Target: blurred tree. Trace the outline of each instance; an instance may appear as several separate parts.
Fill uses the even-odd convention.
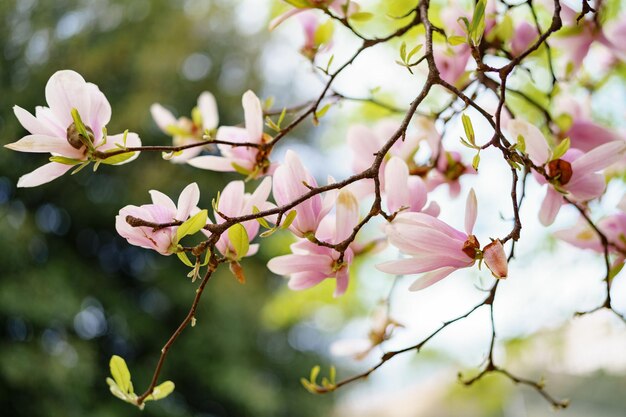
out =
[[[143,154],[141,163],[119,167],[101,167],[96,175],[86,170],[29,191],[15,189],[17,178],[45,162],[45,156],[0,151],[0,266],[0,411],[9,416],[109,416],[140,412],[110,396],[105,382],[110,355],[119,354],[127,358],[137,390],[142,390],[150,380],[161,346],[185,315],[196,287],[185,278],[186,270],[175,258],[164,259],[129,245],[115,233],[112,220],[122,206],[149,202],[148,189],[158,189],[174,197],[191,180],[199,182],[204,207],[226,182],[224,176],[162,162],[158,154]],[[114,109],[110,132],[128,129],[139,132],[144,144],[167,143],[168,139],[157,130],[149,115],[149,105],[159,101],[181,115],[189,113],[200,91],[211,90],[219,100],[221,122],[235,124],[242,120],[240,97],[247,88],[259,89],[260,81],[254,70],[263,38],[258,33],[240,32],[235,24],[238,2],[191,0],[142,0],[59,1],[4,0],[0,4],[0,136],[5,144],[25,135],[12,113],[14,103],[30,111],[37,105],[44,105],[44,83],[58,69],[74,69],[102,89]],[[259,313],[279,283],[266,280],[263,256],[246,262],[248,284],[241,286],[225,272],[214,277],[200,306],[197,325],[180,338],[166,363],[162,379],[174,380],[178,389],[169,399],[146,407],[146,416],[322,415],[331,404],[330,398],[311,397],[297,382],[317,360],[311,353],[295,350],[286,343],[290,326],[266,328]]]

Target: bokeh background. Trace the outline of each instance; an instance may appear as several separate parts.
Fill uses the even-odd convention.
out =
[[[455,326],[419,356],[410,354],[384,368],[369,381],[328,396],[312,396],[298,382],[315,365],[339,364],[340,376],[361,370],[373,362],[342,361],[328,355],[332,340],[366,335],[370,314],[392,286],[391,279],[373,271],[374,261],[357,266],[348,295],[333,300],[331,282],[299,294],[287,290],[284,279],[269,274],[264,265],[270,257],[287,252],[288,236],[277,234],[264,242],[259,255],[245,261],[247,285],[239,285],[228,272],[220,271],[211,281],[199,308],[197,326],[186,330],[169,355],[161,377],[176,382],[176,393],[139,411],[111,396],[105,383],[110,355],[117,354],[127,359],[137,391],[148,385],[161,347],[186,313],[195,292],[180,261],[128,245],[114,230],[114,217],[123,205],[146,203],[151,188],[175,197],[185,185],[194,180],[201,186],[201,205],[207,208],[218,190],[239,176],[218,174],[163,162],[158,154],[145,154],[135,163],[119,167],[102,166],[95,175],[88,169],[34,189],[15,189],[18,177],[44,163],[45,156],[0,150],[0,414],[8,416],[238,416],[550,416],[550,407],[537,395],[494,375],[468,389],[455,383],[458,370],[472,374],[483,359],[489,333],[486,311],[480,312],[463,326]],[[251,88],[264,98],[274,96],[279,105],[294,104],[312,96],[319,84],[305,59],[296,53],[302,36],[294,23],[270,35],[265,27],[279,5],[268,0],[55,0],[4,0],[0,2],[0,140],[4,145],[25,134],[11,113],[14,103],[29,110],[44,103],[44,83],[58,69],[74,69],[101,88],[114,108],[109,132],[138,131],[145,145],[169,143],[150,118],[149,105],[158,101],[178,115],[188,115],[201,91],[210,90],[218,100],[221,125],[237,125],[242,119],[240,95]],[[602,298],[601,259],[592,254],[572,253],[529,220],[530,245],[520,247],[518,276],[524,277],[533,290],[513,283],[503,289],[504,300],[498,318],[498,358],[526,377],[547,376],[551,393],[574,400],[563,416],[623,416],[626,409],[626,329],[610,315],[601,313],[567,324],[573,311],[595,306]],[[412,280],[400,281],[394,312],[402,323],[410,324],[393,347],[407,346],[443,321],[465,311],[483,296],[476,286],[486,283],[487,275],[477,273],[465,280],[449,280],[430,293],[410,294],[404,291]],[[330,122],[313,131],[310,124],[295,132],[289,145],[306,154],[306,164],[322,179],[329,173],[339,176],[349,173],[345,146],[340,145],[348,121],[385,116],[381,109],[348,104],[330,112]],[[392,48],[364,56],[361,68],[339,83],[344,92],[362,95],[390,78],[397,105],[405,105],[419,85],[392,63],[397,52]],[[493,220],[500,214],[494,203],[509,185],[497,180],[478,199],[487,203]],[[408,2],[394,0],[377,4],[382,13],[399,14]],[[542,193],[531,187],[527,216],[533,218]],[[334,47],[339,61],[355,44],[346,37]],[[616,185],[604,206],[615,205],[624,189]],[[462,211],[462,202],[443,214],[452,218]],[[536,260],[536,238],[547,252]],[[494,226],[497,221],[479,220],[478,228]],[[614,297],[622,308],[626,297]],[[499,218],[501,231],[509,224]],[[566,267],[577,273],[558,273]],[[361,2],[374,8],[377,1]],[[389,65],[374,66],[387,58]]]

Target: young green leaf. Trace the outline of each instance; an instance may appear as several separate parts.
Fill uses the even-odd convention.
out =
[[[145,400],[159,400],[164,398],[171,394],[175,390],[175,385],[173,382],[168,380],[160,384],[154,388],[152,394]]]
[[[332,39],[334,31],[334,26],[332,20],[329,20],[324,23],[318,26],[314,34],[314,41],[315,45],[319,46],[324,44],[328,44]]]
[[[526,151],[526,146],[524,137],[522,135],[518,135],[517,140],[517,148],[523,153],[527,152]]]
[[[202,210],[187,220],[182,224],[178,227],[176,237],[176,244],[185,236],[194,234],[201,230],[206,224],[208,217],[208,213],[206,209]]]
[[[401,46],[400,47],[400,57],[402,62],[405,63],[407,62],[406,53],[406,42],[402,42]]]
[[[423,45],[421,44],[419,44],[413,48],[407,55],[406,57],[406,61],[409,62],[414,55],[421,50],[421,49]]]
[[[354,13],[347,17],[351,20],[359,22],[364,22],[369,20],[373,18],[374,14],[367,12],[357,12],[359,13]]]
[[[297,215],[297,214],[296,210],[293,210],[288,213],[283,222],[281,225],[281,227],[282,229],[286,229],[292,224],[295,219]]]
[[[118,387],[125,393],[130,393],[132,388],[131,379],[131,375],[129,370],[124,359],[117,355],[113,355],[110,360],[109,367],[110,365],[110,371],[113,378]]]
[[[249,238],[246,230],[244,226],[238,223],[232,226],[228,230],[228,237],[235,252],[236,260],[240,259],[245,256],[248,252],[249,248]]]
[[[176,254],[181,261],[187,266],[192,268],[196,266],[190,261],[185,252],[181,251],[182,252],[176,252]]]
[[[114,165],[119,164],[128,160],[132,158],[135,154],[135,152],[129,152],[127,153],[119,154],[108,158],[102,159],[101,159],[97,162],[100,162],[109,165]]]
[[[259,218],[255,219],[260,223],[260,225],[267,229],[270,229],[270,226],[267,221],[263,218]],[[253,205],[252,212],[254,214],[256,214],[260,212],[260,210],[258,207],[254,206]]]
[[[447,38],[447,40],[450,45],[455,46],[468,43],[467,42],[467,38],[462,36],[451,36]]]
[[[475,146],[475,135],[473,127],[471,120],[466,114],[462,114],[462,122],[463,126],[467,139],[469,143]]]
[[[552,152],[552,156],[551,160],[559,159],[561,157],[566,154],[564,153],[569,149],[570,143],[570,142],[569,138],[564,138],[557,146]]]
[[[480,161],[480,152],[479,152],[473,157],[472,164],[473,168],[477,171],[478,171],[478,169]]]

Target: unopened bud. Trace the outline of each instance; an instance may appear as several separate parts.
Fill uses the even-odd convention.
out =
[[[497,239],[486,245],[483,251],[483,260],[492,273],[497,278],[506,278],[508,274],[508,264],[506,255],[502,243]]]

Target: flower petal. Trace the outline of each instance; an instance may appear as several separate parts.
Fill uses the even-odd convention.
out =
[[[151,105],[150,110],[153,119],[157,125],[163,132],[169,134],[166,129],[170,126],[177,124],[177,120],[172,113],[159,103],[155,103]]]
[[[18,181],[17,186],[18,188],[27,187],[34,187],[51,181],[59,177],[68,171],[73,166],[52,162],[40,167],[28,174],[21,176]]]
[[[187,219],[192,211],[197,206],[200,197],[200,193],[198,185],[194,182],[186,186],[179,196],[177,207],[176,215],[175,219],[183,221]]]
[[[526,147],[526,152],[534,163],[538,165],[542,165],[546,163],[550,156],[550,148],[542,132],[535,126],[521,119],[512,119],[508,122],[507,129],[512,136],[513,141],[517,141],[517,137],[521,135],[524,139]]]
[[[466,203],[465,222],[465,231],[467,235],[471,235],[476,221],[477,215],[477,200],[476,195],[473,189],[470,189],[467,199]]]
[[[242,97],[242,103],[244,110],[245,120],[245,124],[249,137],[249,141],[255,143],[261,143],[263,132],[263,114],[259,98],[249,89]]]
[[[428,287],[432,285],[445,278],[453,272],[455,271],[455,268],[442,268],[435,271],[425,274],[421,277],[414,281],[409,288],[409,291],[418,291]]]
[[[336,213],[335,243],[339,243],[349,237],[353,233],[354,227],[359,223],[359,206],[356,197],[348,189],[342,189],[337,196]]]
[[[3,145],[7,148],[15,151],[37,153],[55,153],[70,157],[75,157],[83,154],[71,146],[65,138],[42,135],[28,135],[17,141],[9,144]]]
[[[83,77],[75,71],[67,70],[57,71],[57,72],[51,76],[45,88],[45,92],[46,100],[50,108],[58,120],[64,125],[69,126],[73,121],[71,115],[71,110],[76,107],[83,121],[87,122],[90,118],[90,101],[91,97],[87,88],[87,84]]]
[[[209,92],[205,91],[199,96],[198,101],[198,107],[202,116],[202,123],[204,129],[212,130],[218,127],[219,119],[216,101],[213,95]]]
[[[314,286],[318,284],[324,280],[327,276],[321,273],[313,271],[308,271],[304,272],[298,273],[291,275],[288,283],[288,287],[293,290],[303,290]]]
[[[170,197],[161,192],[157,190],[150,190],[149,193],[151,197],[153,204],[165,208],[169,212],[172,219],[177,211],[175,203],[170,199]]]
[[[382,263],[375,266],[380,271],[396,275],[405,275],[416,274],[435,270],[446,267],[454,269],[464,268],[469,266],[475,262],[468,257],[466,262],[448,257],[445,255],[434,255],[432,256],[414,257],[406,259],[395,260]]]
[[[407,165],[402,159],[394,156],[387,162],[384,173],[385,177],[385,190],[388,210],[392,213],[396,212],[402,207],[408,207],[409,199],[409,192],[408,188],[409,172]]]
[[[234,160],[229,158],[221,157],[210,155],[201,156],[189,159],[187,162],[190,165],[197,168],[221,172],[230,172],[235,170],[233,166]]]
[[[332,261],[331,258],[325,255],[312,254],[300,255],[291,254],[273,258],[268,262],[267,266],[270,271],[278,275],[287,275],[296,274],[302,272],[315,272],[319,274],[322,274],[326,277],[332,273],[331,265]]]
[[[564,200],[561,195],[551,187],[548,187],[546,195],[542,203],[539,214],[539,219],[542,225],[547,226],[551,225],[554,221],[557,215]]]
[[[571,166],[573,174],[584,176],[601,170],[613,164],[614,163],[624,159],[626,152],[626,141],[620,140],[617,141],[613,141],[597,147],[586,153],[572,162]]]
[[[22,126],[32,134],[37,135],[56,136],[54,130],[49,127],[26,110],[18,106],[14,106],[13,109],[16,117]]]

